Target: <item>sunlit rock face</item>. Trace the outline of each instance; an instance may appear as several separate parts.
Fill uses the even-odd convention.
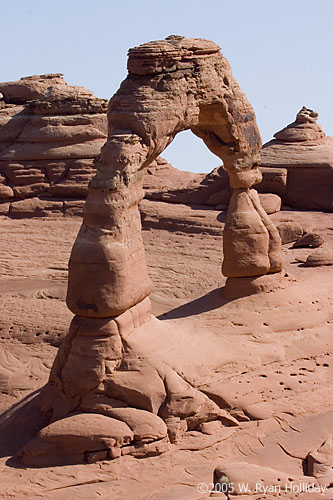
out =
[[[0,203],[8,202],[8,214],[14,216],[48,215],[50,213],[69,214],[79,208],[71,200],[86,197],[88,190],[88,183],[95,173],[94,162],[105,140],[107,133],[107,122],[106,115],[107,101],[95,97],[92,92],[82,87],[68,85],[60,73],[25,77],[18,81],[12,82],[0,83],[0,91],[2,95],[0,102]]]
[[[286,204],[296,208],[319,209],[333,211],[333,138],[326,136],[321,126],[317,124],[318,113],[307,108],[303,107],[297,114],[295,121],[274,135],[275,139],[264,145],[261,155],[261,163],[263,167],[268,168],[281,167],[287,169],[287,188],[284,197]]]

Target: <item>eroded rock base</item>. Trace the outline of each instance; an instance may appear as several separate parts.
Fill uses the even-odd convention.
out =
[[[48,426],[45,418],[40,419],[42,428],[33,439],[28,442],[16,456],[24,465],[47,466],[92,462],[98,460],[117,458],[128,453],[137,457],[156,455],[167,451],[170,443],[178,440],[188,430],[201,429],[202,424],[216,420],[228,425],[237,425],[238,421],[228,414],[163,359],[150,357],[149,342],[157,332],[161,335],[165,325],[150,314],[151,308],[150,299],[146,299],[116,318],[86,318],[74,317],[70,329],[57,354],[48,383],[42,391],[38,405],[43,415],[49,416]],[[147,341],[140,341],[141,353],[135,347],[135,337],[143,335]],[[166,327],[164,335],[169,335]]]
[[[259,276],[232,278],[227,279],[223,290],[224,296],[228,299],[235,299],[259,293],[264,293],[271,292],[279,288],[282,288],[288,284],[287,280],[284,279],[284,271],[281,272]]]

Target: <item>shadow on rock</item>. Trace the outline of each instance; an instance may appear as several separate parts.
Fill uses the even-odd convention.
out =
[[[223,293],[224,287],[219,288],[209,292],[205,295],[160,315],[157,319],[162,320],[177,319],[201,314],[222,307],[231,301],[231,300],[224,297]]]
[[[1,436],[0,447],[0,457],[4,457],[13,455],[35,436],[40,429],[49,423],[49,416],[41,411],[39,404],[41,400],[41,394],[43,389],[38,389],[10,408],[0,416],[0,432]],[[14,466],[14,462],[9,461],[7,465]]]

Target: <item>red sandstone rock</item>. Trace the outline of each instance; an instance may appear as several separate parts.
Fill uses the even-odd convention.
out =
[[[184,305],[170,313],[178,319],[164,321],[164,329],[170,323],[170,330],[162,332],[157,343],[155,333],[150,336],[144,351],[150,355],[156,350],[174,364],[181,358],[180,368],[192,383],[200,384],[202,374],[215,384],[225,398],[237,397],[235,410],[226,410],[244,420],[236,427],[223,427],[210,436],[197,431],[188,432],[163,456],[141,461],[126,457],[111,461],[55,468],[9,467],[10,461],[3,457],[0,490],[1,497],[45,496],[45,489],[60,488],[48,493],[49,497],[62,498],[66,495],[78,499],[96,496],[100,491],[110,496],[136,500],[151,497],[159,499],[171,494],[170,498],[197,498],[197,484],[211,482],[213,470],[223,456],[223,462],[245,461],[287,472],[297,483],[303,481],[302,462],[309,452],[318,449],[332,431],[332,416],[328,415],[325,423],[321,418],[330,408],[332,379],[331,326],[332,268],[305,268],[294,263],[295,249],[284,248],[288,271],[299,281],[296,285],[267,294],[253,296],[226,303],[217,287],[224,279],[218,276],[220,239],[218,235],[184,232],[179,227],[177,232],[154,229],[143,231],[147,261],[159,295],[164,297],[164,307],[169,309]],[[0,372],[1,392],[0,404],[4,408],[47,382],[48,369],[55,353],[47,343],[56,328],[62,335],[69,317],[61,300],[31,299],[26,290],[29,284],[33,292],[44,289],[46,283],[34,286],[33,277],[64,277],[64,272],[51,269],[65,269],[71,243],[77,231],[78,220],[11,220],[3,218],[1,222],[2,233],[7,234],[2,243],[1,262],[4,275],[1,281],[1,324],[14,311],[10,325],[14,325],[14,331],[4,339],[5,327],[2,331]],[[331,215],[318,212],[298,211],[273,214],[272,219],[290,218],[298,221],[301,227],[307,222],[325,237],[326,245],[332,246]],[[184,227],[190,231],[192,225],[214,228],[215,210],[195,210],[177,205],[171,205],[170,222],[183,218]],[[12,441],[31,420],[25,413],[12,435]],[[23,333],[22,343],[17,341],[18,322],[33,333]],[[306,444],[303,451],[291,445],[292,435]],[[170,204],[156,202],[161,214],[167,217]],[[304,416],[310,413],[314,415],[304,433],[301,426]],[[5,293],[6,281],[18,295],[15,299]],[[1,447],[9,434],[3,429],[3,416],[1,422]],[[256,419],[266,417],[264,421],[252,422],[244,419],[245,413]],[[123,448],[135,454],[138,449],[133,445]],[[188,496],[182,489],[174,490],[180,483],[189,490]],[[109,410],[116,401],[106,397]],[[43,330],[38,322],[41,315],[45,316]],[[297,250],[297,255],[307,255],[309,250]],[[31,312],[30,318],[24,310],[24,301]],[[214,367],[208,363],[213,356],[217,361]],[[126,338],[135,341],[138,332],[133,335]],[[329,490],[319,498],[329,498]],[[185,338],[189,326],[192,335]],[[179,291],[182,299],[174,299]],[[38,338],[34,336],[36,331],[42,332]],[[136,345],[143,345],[141,336]],[[6,373],[10,382],[4,384]],[[187,365],[195,359],[197,365]],[[311,492],[309,500],[317,496]],[[86,457],[98,459],[95,454]]]
[[[3,174],[0,178],[0,197],[5,200],[13,198],[15,202],[25,198],[42,197],[54,197],[64,200],[71,198],[86,198],[88,191],[88,184],[95,172],[93,159],[97,157],[100,148],[106,135],[106,108],[103,101],[92,96],[91,92],[79,87],[69,87],[60,74],[21,78],[19,82],[8,82],[0,85],[5,95],[0,112],[0,170]],[[150,165],[145,176],[143,186],[146,198],[179,203],[222,205],[228,205],[231,195],[227,173],[221,166],[209,174],[196,174],[178,171],[159,156]],[[273,190],[281,184],[275,173],[268,173],[266,168],[260,189],[267,189],[267,183]],[[40,212],[36,211],[33,216],[41,216]],[[32,216],[31,212],[27,212],[26,216]],[[3,213],[9,212],[3,209]]]
[[[319,227],[317,227],[316,223],[313,223],[313,212],[304,211],[304,216],[302,216],[303,212],[298,210],[294,211],[286,206],[284,210],[273,214],[271,214],[270,218],[274,223],[279,231],[282,239],[283,239],[285,235],[286,240],[290,237],[289,241],[295,241],[305,233],[314,233],[316,229],[319,231]],[[326,217],[330,218],[329,213]],[[287,241],[283,242],[286,243]]]
[[[224,231],[223,240],[224,258],[222,270],[223,274],[230,278],[257,276],[273,272],[279,272],[282,268],[282,259],[280,253],[281,240],[277,230],[260,205],[259,197],[255,190],[240,190],[239,194],[235,191],[230,202]]]
[[[328,487],[332,487],[333,483],[333,437],[331,436],[317,449],[308,454],[306,459],[307,469],[307,474],[314,477],[318,480],[319,484]]]
[[[108,398],[102,395],[96,395],[95,401],[87,401],[86,397],[80,405],[80,409],[84,412],[84,405],[90,410],[94,409],[94,411],[121,421],[125,422],[134,433],[134,440],[137,442],[146,443],[158,440],[163,439],[167,436],[167,428],[163,420],[153,413],[140,409],[128,407],[115,407],[115,400],[112,401]]]
[[[285,285],[283,273],[275,273],[271,274],[266,274],[262,276],[243,277],[241,281],[236,278],[238,277],[230,277],[227,281],[224,290],[224,295],[229,299],[234,299],[262,292],[267,293],[272,291],[278,288],[284,288]]]
[[[170,165],[163,158],[158,157],[156,162],[153,162],[148,168],[144,180],[143,186],[145,193],[145,198],[153,200],[161,200],[169,202],[187,204],[206,204],[210,206],[219,206],[224,205],[228,206],[232,193],[229,184],[228,176],[226,171],[222,166],[215,169],[209,174],[199,174],[180,171]],[[287,171],[286,169],[264,169],[260,169],[264,179],[255,187],[260,191],[259,198],[262,205],[266,212],[270,214],[280,210],[281,206],[281,199],[279,195],[285,194]]]
[[[260,193],[271,193],[276,194],[283,198],[285,196],[287,189],[287,169],[281,168],[265,167],[261,165],[260,169],[263,177],[261,182],[255,186],[256,190]]]
[[[92,92],[80,87],[69,86],[63,79],[61,74],[56,75],[45,75],[23,78],[17,82],[0,83],[0,88],[4,98],[0,103],[0,198],[17,200],[34,197],[83,198],[87,195],[87,186],[95,171],[94,162],[105,140],[107,129],[106,113],[107,101],[93,97]]]
[[[90,413],[88,414],[76,414],[57,421],[43,428],[34,439],[24,446],[17,458],[25,465],[43,466],[48,465],[65,465],[83,462],[90,462],[108,458],[112,448],[119,448],[130,443],[134,438],[133,431],[122,421],[100,415]]]
[[[0,203],[0,215],[8,215],[9,213],[10,207],[10,203],[6,202],[4,203]]]
[[[149,296],[152,286],[145,260],[138,206],[143,197],[143,181],[146,170],[179,131],[189,129],[202,138],[207,146],[222,159],[229,176],[232,193],[224,234],[224,274],[242,284],[254,276],[266,275],[278,277],[282,267],[281,241],[277,230],[262,207],[257,192],[250,188],[262,179],[258,162],[261,141],[253,110],[232,75],[229,65],[213,42],[179,37],[170,37],[165,40],[142,45],[129,51],[129,75],[110,102],[108,110],[108,138],[96,163],[97,173],[90,183],[82,225],[72,250],[69,265],[67,305],[75,315],[68,334],[58,352],[47,384],[33,403],[40,412],[33,425],[46,427],[23,449],[22,462],[37,465],[41,446],[43,464],[54,461],[54,448],[48,446],[50,435],[52,443],[64,446],[69,418],[81,421],[82,416],[69,417],[82,404],[86,412],[103,411],[102,420],[110,418],[110,435],[112,439],[113,417],[118,418],[140,438],[140,442],[123,449],[121,453],[137,456],[152,455],[168,450],[165,423],[179,419],[179,429],[170,424],[170,433],[176,438],[182,429],[194,430],[205,423],[216,420],[234,424],[236,420],[184,375],[182,366],[190,362],[191,356],[170,360],[154,349],[152,344],[162,336],[170,335],[169,327],[152,316]],[[88,461],[102,458],[109,447],[119,447],[130,439],[127,432],[121,430],[121,440],[106,446],[104,437],[98,437],[95,449],[84,449],[90,421],[84,433],[79,429],[72,444],[63,451],[77,461],[82,461],[85,452],[97,451],[96,455],[86,457]],[[33,154],[33,150],[16,142],[13,148],[5,148],[3,158]],[[42,160],[45,154],[53,158],[54,149],[52,143],[49,149],[41,142],[35,153]],[[80,128],[71,131],[78,138],[86,138],[85,145],[90,147],[90,136]],[[47,142],[55,134],[52,128],[36,135]],[[143,415],[135,410],[154,413],[146,428],[142,424]],[[80,147],[78,142],[68,151],[75,156]],[[61,126],[54,136],[61,142],[63,135]],[[36,106],[42,115],[45,111],[42,101]],[[104,399],[101,407],[97,400],[101,394]],[[213,363],[206,354],[206,362]],[[120,456],[118,452],[109,457]]]
[[[14,193],[11,187],[7,185],[1,184],[0,185],[0,198],[7,199],[12,198],[14,195]]]
[[[280,211],[281,207],[281,199],[278,195],[270,193],[264,193],[266,194],[261,193],[263,194],[259,194],[259,199],[261,204],[267,215],[270,215],[279,211]]]
[[[76,314],[103,317],[119,314],[148,295],[152,289],[145,267],[142,243],[140,239],[140,223],[137,205],[142,197],[142,186],[144,170],[166,146],[179,130],[189,128],[204,141],[209,148],[223,159],[225,167],[229,173],[232,187],[245,189],[262,179],[257,164],[260,140],[253,112],[232,76],[229,65],[219,52],[219,48],[208,41],[206,56],[203,60],[205,41],[194,41],[190,53],[186,56],[188,49],[182,38],[171,38],[165,41],[150,43],[129,51],[129,74],[141,75],[135,79],[129,77],[109,103],[108,117],[109,121],[108,142],[104,145],[97,167],[97,173],[91,184],[82,228],[72,251],[69,268],[68,306]],[[169,81],[170,69],[162,70],[157,62],[160,58],[176,57],[179,77],[171,79],[165,92],[163,81]],[[201,72],[206,76],[200,80],[193,71],[188,82],[187,74],[197,57],[196,50],[200,50]],[[198,89],[189,103],[186,98],[179,102],[179,91],[185,96],[185,87],[190,86]],[[163,77],[160,89],[156,90],[151,72],[162,72]],[[278,270],[281,266],[280,262],[267,267],[264,272]],[[223,143],[234,141],[237,154]],[[88,289],[84,285],[88,278],[95,280]],[[132,281],[134,272],[139,273],[134,286]],[[119,130],[132,130],[133,134],[119,133]],[[141,106],[142,99],[146,100],[143,113]],[[215,131],[217,139],[211,133],[212,126]],[[268,253],[268,243],[262,251]],[[229,110],[229,115],[225,114],[225,105]],[[204,93],[206,102],[201,102]],[[239,98],[233,99],[237,91]],[[232,118],[236,112],[238,119]]]
[[[296,240],[293,246],[293,248],[311,247],[314,248],[321,246],[324,242],[324,240],[319,234],[313,233],[305,233],[305,234]]]
[[[303,107],[297,115],[295,121],[279,132],[275,134],[274,139],[263,146],[261,157],[261,165],[266,168],[282,167],[288,170],[287,183],[287,188],[284,198],[286,204],[298,208],[333,210],[333,138],[325,136],[323,130],[316,122],[318,114]]]
[[[332,248],[324,246],[325,247],[319,248],[309,255],[306,260],[305,265],[309,267],[311,267],[328,266],[333,265],[333,252]]]
[[[155,200],[161,200],[175,203],[190,204],[199,204],[218,205],[222,203],[229,203],[231,192],[228,186],[229,184],[227,172],[223,167],[218,167],[208,174],[203,174],[181,171],[171,166],[162,157],[157,157],[155,166],[153,162],[148,168],[144,180],[143,186],[145,193],[145,198]],[[227,197],[222,193],[227,190]]]
[[[286,244],[289,243],[294,242],[301,238],[304,232],[302,227],[299,222],[295,221],[294,222],[290,221],[284,221],[276,225],[279,232],[281,238],[282,244]]]
[[[33,76],[23,77],[18,81],[10,82],[4,82],[0,83],[0,90],[6,103],[26,103],[26,101],[37,100],[42,100],[49,101],[60,100],[68,98],[82,98],[86,99],[94,97],[92,92],[82,87],[70,86],[63,80],[63,74],[58,73],[56,74],[34,75]]]
[[[16,218],[34,217],[36,216],[40,217],[49,216],[62,216],[63,212],[63,202],[55,200],[42,200],[36,197],[32,198],[29,198],[18,201],[13,202],[9,205],[8,203],[8,215],[12,216]]]

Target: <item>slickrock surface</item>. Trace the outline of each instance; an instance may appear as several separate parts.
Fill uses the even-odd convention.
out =
[[[225,223],[217,210],[194,210],[182,205],[143,201],[150,206],[143,233],[148,269],[156,289],[151,296],[153,313],[161,318],[173,330],[181,320],[182,332],[188,331],[187,346],[181,352],[182,357],[191,352],[193,342],[200,330],[215,339],[215,351],[220,338],[224,346],[218,349],[223,358],[218,372],[211,373],[229,414],[238,420],[239,426],[215,428],[211,434],[194,431],[172,446],[168,453],[141,461],[128,455],[116,460],[89,464],[41,468],[16,468],[6,464],[6,456],[0,460],[1,481],[0,498],[65,498],[79,500],[83,498],[148,499],[200,499],[208,497],[197,493],[197,484],[213,482],[213,470],[221,464],[240,462],[252,463],[290,474],[297,478],[302,475],[301,461],[320,447],[329,436],[332,416],[324,413],[331,410],[332,327],[333,323],[331,279],[333,267],[307,268],[302,263],[312,250],[308,248],[291,249],[292,243],[283,246],[287,272],[297,287],[295,296],[288,288],[287,298],[283,296],[284,305],[279,304],[277,293],[269,294],[263,303],[255,298],[239,299],[223,305],[220,301],[218,290],[226,281],[219,272],[221,261],[221,231]],[[66,335],[71,316],[64,302],[69,254],[80,223],[79,219],[48,218],[26,220],[0,219],[1,232],[7,235],[1,248],[1,393],[0,399],[2,411],[45,384],[60,340]],[[315,227],[325,240],[325,244],[333,248],[332,215],[318,212],[302,212],[282,211],[271,216],[277,226],[289,220],[297,221],[300,227]],[[298,451],[290,446],[291,436],[307,443]],[[158,219],[168,219],[168,228],[158,228]],[[284,449],[274,443],[282,443],[282,437],[285,441]],[[246,497],[262,498],[263,493]],[[284,498],[294,498],[289,491]],[[244,473],[242,481],[250,477]]]
[[[261,165],[265,168],[284,168],[288,170],[286,190],[284,197],[286,204],[292,207],[333,211],[333,138],[326,136],[320,125],[316,123],[318,116],[316,112],[303,107],[297,115],[295,121],[274,135],[275,139],[265,144],[261,154]]]

